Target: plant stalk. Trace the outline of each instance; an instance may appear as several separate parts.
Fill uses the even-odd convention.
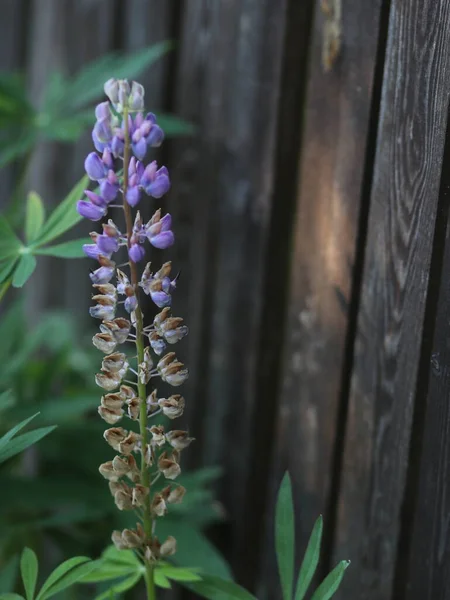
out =
[[[140,402],[140,410],[139,423],[142,442],[141,457],[141,484],[149,489],[149,493],[146,498],[143,515],[143,528],[148,539],[152,538],[152,520],[150,507],[150,475],[148,467],[145,462],[145,452],[148,441],[147,422],[147,409],[146,400],[147,394],[146,385],[140,382],[138,377],[137,385]],[[125,125],[125,138],[123,172],[123,205],[127,230],[128,249],[131,245],[133,222],[131,209],[126,200],[126,195],[128,187],[128,171],[130,159],[130,142],[128,120],[128,111],[126,108],[123,113]],[[136,345],[138,366],[144,361],[143,317],[139,302],[138,271],[135,263],[130,259],[130,275],[131,283],[134,288],[137,304],[135,311],[136,321]],[[147,594],[147,600],[156,600],[154,583],[153,566],[145,560],[145,578]]]

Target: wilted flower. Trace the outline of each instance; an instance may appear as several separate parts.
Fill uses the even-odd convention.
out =
[[[187,431],[176,430],[172,430],[166,434],[166,439],[169,444],[177,450],[181,451],[190,445],[190,443],[195,439],[188,437]]]
[[[169,353],[160,360],[157,365],[157,369],[162,379],[166,382],[173,386],[178,386],[185,382],[189,375],[187,368],[180,362],[176,358],[175,353]]]
[[[164,398],[157,401],[162,410],[164,415],[171,419],[179,418],[183,413],[185,405],[185,401],[183,397],[179,395],[173,395],[166,399]]]

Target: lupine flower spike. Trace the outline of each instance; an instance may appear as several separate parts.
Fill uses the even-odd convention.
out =
[[[165,354],[168,343],[171,347],[189,333],[181,318],[172,316],[170,307],[177,277],[173,277],[171,263],[167,261],[153,272],[149,262],[139,276],[138,263],[145,258],[147,242],[160,250],[174,245],[175,238],[172,228],[172,218],[158,207],[148,223],[144,223],[138,210],[133,216],[132,209],[148,197],[160,199],[168,192],[170,185],[168,169],[152,161],[146,167],[144,161],[148,148],[160,146],[165,136],[152,113],[144,114],[144,89],[139,83],[112,79],[105,83],[105,92],[109,100],[98,105],[95,112],[96,120],[92,135],[96,152],[90,152],[85,161],[85,170],[96,187],[95,191],[88,190],[76,206],[79,214],[92,221],[102,221],[102,231],[91,233],[92,243],[84,246],[85,255],[99,264],[89,274],[94,290],[90,315],[100,321],[99,332],[93,336],[93,345],[104,354],[100,370],[94,380],[104,391],[98,410],[99,414],[111,428],[104,432],[104,439],[118,454],[110,461],[99,466],[100,473],[107,481],[118,510],[137,511],[137,528],[112,532],[112,539],[117,549],[135,549],[145,563],[148,598],[154,598],[153,570],[157,560],[176,553],[176,540],[170,536],[161,543],[156,536],[156,520],[166,514],[169,505],[181,502],[186,490],[175,481],[180,473],[180,454],[193,440],[185,430],[165,431],[164,426],[152,424],[151,417],[161,413],[172,420],[182,416],[185,405],[185,399],[178,393],[161,398],[152,384],[157,377],[171,386],[178,387],[186,381],[189,372],[172,351]],[[140,304],[140,293],[147,294],[161,311],[146,327]],[[124,223],[116,223],[107,217],[110,204],[117,201],[119,195],[123,203]],[[156,493],[152,488],[153,482],[162,477],[171,482]],[[123,419],[139,423],[139,431],[117,425]],[[129,341],[135,348],[129,358],[123,347]],[[118,269],[116,263],[127,265]]]

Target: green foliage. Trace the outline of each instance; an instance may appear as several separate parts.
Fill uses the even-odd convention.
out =
[[[133,79],[137,77],[168,52],[174,46],[169,42],[165,41],[131,54],[108,54],[87,64],[75,75],[68,77],[59,72],[54,72],[50,75],[45,88],[41,108],[34,107],[29,99],[24,79],[16,74],[0,74],[0,139],[2,150],[0,154],[0,168],[15,159],[23,157],[32,152],[38,140],[42,138],[66,142],[72,142],[78,139],[85,130],[92,122],[92,109],[86,109],[86,105],[101,97],[103,93],[103,82],[112,77]],[[192,134],[192,126],[182,120],[166,115],[160,115],[159,118],[167,136]]]
[[[88,574],[96,567],[96,563],[87,557],[75,557],[68,560],[59,565],[46,579],[37,595],[35,593],[39,568],[36,554],[30,548],[25,548],[21,554],[20,564],[22,583],[26,596],[26,600],[47,600],[72,586]],[[0,595],[0,600],[5,600],[24,597],[11,593],[5,593]]]
[[[256,600],[255,597],[246,590],[234,582],[229,580],[213,576],[205,575],[200,582],[193,583],[189,584],[189,588],[201,597],[213,600]]]
[[[308,544],[300,570],[296,588],[295,600],[303,600],[311,582],[317,567],[319,561],[321,541],[323,528],[323,519],[320,515],[315,524],[311,535]]]
[[[85,175],[72,189],[61,203],[53,211],[45,222],[45,210],[41,198],[34,192],[30,192],[27,200],[24,237],[28,245],[23,244],[13,231],[5,217],[0,216],[0,283],[11,280],[13,287],[20,288],[26,283],[33,273],[36,267],[36,260],[35,255],[41,254],[65,258],[79,258],[83,256],[82,245],[90,242],[90,239],[80,239],[49,246],[47,245],[64,234],[72,228],[82,219],[76,210],[76,203],[82,196],[89,179]]]
[[[30,421],[36,417],[39,413],[36,414],[26,419],[8,431],[0,440],[0,464],[18,454],[37,442],[54,430],[55,426],[40,428],[31,431],[18,436],[16,434],[27,425]]]
[[[283,594],[284,600],[291,600],[294,572],[294,554],[295,550],[294,529],[294,512],[292,500],[292,492],[290,478],[286,472],[280,487],[276,506],[275,529],[275,541],[278,566]]]
[[[276,549],[279,570],[284,600],[292,600],[293,596],[294,562],[295,544],[294,540],[295,520],[292,498],[292,488],[289,474],[285,473],[279,490],[276,509],[275,527]],[[319,560],[323,525],[321,515],[315,523],[300,569],[295,594],[295,600],[303,600],[315,573]],[[329,600],[337,590],[342,580],[345,570],[350,565],[349,561],[342,561],[322,582],[313,595],[312,600]]]

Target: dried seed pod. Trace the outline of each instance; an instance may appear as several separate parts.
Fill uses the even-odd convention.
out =
[[[164,557],[173,555],[176,553],[177,545],[176,539],[172,536],[168,536],[168,537],[164,543],[160,546],[160,556]]]
[[[166,439],[170,445],[176,449],[176,450],[181,451],[190,445],[194,439],[189,437],[186,431],[176,430],[172,430],[166,434]]]
[[[173,395],[166,399],[163,398],[158,400],[158,403],[161,408],[164,415],[170,419],[174,419],[180,417],[183,413],[185,406],[185,401],[183,397],[179,395]]]

